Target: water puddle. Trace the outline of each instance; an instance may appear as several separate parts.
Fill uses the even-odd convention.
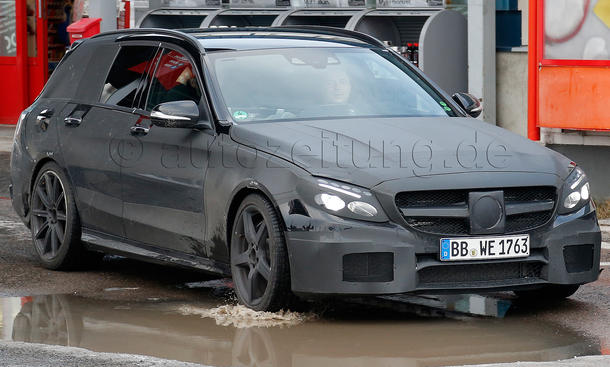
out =
[[[276,313],[257,313],[239,306],[208,303],[189,303],[106,301],[67,295],[42,296],[15,298],[0,298],[0,337],[7,340],[63,345],[86,348],[94,351],[139,354],[216,366],[271,366],[275,367],[328,366],[439,366],[518,361],[550,361],[600,353],[599,342],[558,326],[508,314],[511,300],[496,296],[467,295],[463,296],[391,296],[382,298],[354,300],[315,314],[290,312]]]

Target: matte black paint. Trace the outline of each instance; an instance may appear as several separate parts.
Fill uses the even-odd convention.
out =
[[[418,283],[418,271],[425,268],[452,266],[438,261],[439,237],[410,229],[393,201],[397,192],[438,189],[480,189],[531,186],[554,186],[559,197],[569,170],[569,159],[510,132],[470,118],[378,118],[231,124],[205,69],[205,44],[191,36],[203,30],[186,33],[163,30],[138,30],[103,34],[82,42],[64,60],[28,113],[17,135],[11,161],[13,207],[27,224],[31,182],[39,166],[50,159],[65,168],[74,190],[83,227],[83,239],[93,249],[124,254],[147,260],[194,268],[228,275],[231,215],[247,192],[260,192],[270,199],[280,214],[286,231],[293,291],[305,294],[379,294],[431,290]],[[98,104],[96,94],[120,45],[152,43],[185,50],[197,67],[205,96],[199,106],[204,121],[213,120],[213,129],[205,130],[153,127],[146,111],[141,110],[142,98],[132,109]],[[531,262],[542,265],[541,279],[518,283],[458,284],[433,290],[508,289],[534,287],[543,284],[582,284],[598,278],[601,236],[594,209],[590,203],[576,212],[566,215],[554,214],[552,221],[530,232],[532,249],[530,258],[476,262],[487,263]],[[373,221],[347,219],[330,214],[315,204],[316,177],[329,178],[371,190],[384,211]],[[393,260],[393,276],[383,272],[383,281],[343,281],[343,258],[354,253],[388,253]],[[568,245],[593,246],[593,267],[585,272],[567,272],[563,248]],[[233,47],[268,47],[271,36],[251,31],[249,37],[231,38],[231,29],[222,34]],[[278,41],[284,47],[299,47],[307,29],[292,33],[284,28]],[[346,43],[344,30],[333,41],[332,36],[322,43],[338,42],[345,47],[378,47],[374,45],[362,45],[362,39]],[[42,124],[35,118],[46,108],[54,113]],[[147,133],[133,135],[130,128],[137,124],[149,128]],[[94,58],[98,68],[81,71]],[[112,54],[96,60],[95,50]],[[63,88],[59,77],[77,85]],[[453,108],[462,110],[443,93]],[[502,232],[494,226],[489,233]],[[57,95],[64,88],[67,96]],[[220,38],[212,38],[215,46]]]

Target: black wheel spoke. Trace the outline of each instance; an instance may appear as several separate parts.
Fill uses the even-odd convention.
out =
[[[269,281],[271,274],[271,269],[269,265],[264,257],[260,257],[258,262],[255,268],[258,273],[266,280]]]
[[[248,273],[246,278],[244,282],[244,285],[246,289],[246,296],[248,301],[250,302],[254,299],[253,295],[254,289],[254,277],[255,273],[254,269],[251,269]]]
[[[63,226],[59,223],[55,223],[55,227],[54,230],[61,245],[63,243],[64,237],[64,231]]]
[[[52,204],[50,200],[49,200],[45,191],[41,186],[38,186],[36,190],[36,192],[41,202],[46,209],[50,209],[52,208]]]
[[[48,227],[45,233],[43,243],[43,253],[45,254],[52,250],[50,249],[51,243],[51,231],[52,231],[50,227]]]
[[[65,222],[66,220],[66,214],[62,212],[58,212],[60,211],[56,212],[56,217],[58,221],[62,221]]]
[[[59,248],[59,242],[55,229],[55,227],[50,227],[51,239],[50,238],[51,244],[51,256],[55,256]]]
[[[48,232],[49,226],[49,221],[45,221],[40,228],[39,228],[34,237],[35,239],[39,239]]]
[[[244,234],[248,243],[251,244],[256,243],[256,232],[255,227],[253,221],[252,214],[246,210],[247,211],[244,211],[242,215],[243,225]]]
[[[232,258],[233,264],[235,266],[242,266],[248,264],[250,259],[248,250],[243,252],[236,255]]]
[[[44,178],[46,193],[50,203],[54,203],[55,193],[55,184],[54,182],[55,180],[53,176],[47,173],[44,176]]]
[[[38,217],[44,218],[48,218],[49,215],[47,211],[46,210],[38,209],[33,209],[32,212],[32,214]]]
[[[257,232],[256,231],[256,236],[255,243],[259,246],[261,246],[263,241],[266,240],[267,228],[264,222],[261,222],[261,223]]]
[[[56,200],[55,201],[55,208],[57,209],[61,208],[61,204],[65,197],[63,192],[60,192]]]

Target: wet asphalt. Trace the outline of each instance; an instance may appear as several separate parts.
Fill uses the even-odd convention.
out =
[[[214,366],[342,366],[365,365],[369,366],[408,365],[440,366],[521,361],[551,361],[585,355],[610,354],[610,273],[606,270],[597,282],[583,286],[573,297],[559,304],[522,303],[509,293],[458,296],[400,297],[312,303],[303,313],[271,314],[252,313],[237,306],[228,280],[219,280],[204,274],[143,263],[109,255],[94,269],[71,272],[52,272],[39,267],[34,257],[29,232],[13,211],[8,196],[8,153],[0,153],[0,340],[78,347],[100,352],[137,354]],[[28,345],[16,344],[9,348],[0,343],[0,349],[12,355],[27,355]],[[610,250],[604,249],[601,261],[610,262]],[[23,362],[23,366],[62,365],[53,363],[39,364]],[[144,365],[155,365],[153,360],[142,360]]]

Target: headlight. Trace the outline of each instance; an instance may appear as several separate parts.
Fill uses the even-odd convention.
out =
[[[374,217],[378,212],[376,208],[370,204],[360,201],[353,201],[348,204],[348,209],[354,213],[360,215],[367,217]]]
[[[377,222],[384,222],[388,220],[380,205],[373,194],[369,190],[362,188],[327,179],[315,179],[312,193],[311,180],[306,186],[307,192],[303,191],[302,194],[313,198],[314,202],[326,211],[338,216],[361,220],[365,220]]]
[[[315,196],[315,200],[317,204],[322,206],[331,211],[336,212],[344,208],[346,203],[339,197],[335,195],[331,195],[326,193],[322,193]]]
[[[560,200],[559,211],[560,214],[565,214],[579,210],[589,202],[590,196],[590,185],[586,176],[582,169],[575,167],[564,183],[562,190],[562,195]]]

